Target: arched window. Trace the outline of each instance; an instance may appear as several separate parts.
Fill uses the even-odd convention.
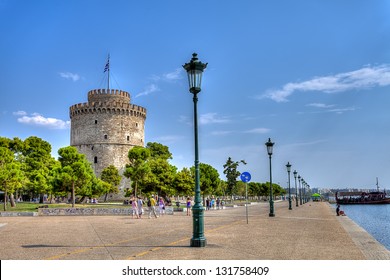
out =
[[[97,163],[98,161],[97,156],[95,156],[94,159],[94,163]]]

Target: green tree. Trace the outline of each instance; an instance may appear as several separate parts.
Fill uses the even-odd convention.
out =
[[[8,149],[4,147],[0,147],[0,190],[4,191],[4,211],[6,211],[8,193],[12,195],[18,189],[22,187],[23,182],[25,182],[25,177],[23,171],[21,170],[21,166],[19,162],[15,161],[13,152]],[[11,208],[16,205],[11,202]]]
[[[101,174],[101,180],[106,183],[107,183],[106,187],[106,192],[104,200],[105,202],[109,193],[118,193],[118,187],[121,181],[121,177],[118,170],[115,166],[111,165],[110,165],[103,170]]]
[[[55,160],[51,156],[51,145],[46,141],[34,136],[30,136],[24,141],[24,145],[15,141],[14,142],[14,147],[22,147],[25,172],[28,179],[27,188],[32,193],[40,195],[40,203],[43,203],[43,195],[52,192],[52,186],[50,183],[50,169],[54,166]]]
[[[166,160],[172,159],[172,155],[170,151],[169,150],[168,146],[166,146],[160,143],[154,142],[148,142],[146,146],[147,149],[149,149],[151,156],[152,159],[156,159],[158,158]]]
[[[57,185],[61,186],[65,191],[71,191],[72,195],[72,208],[75,204],[75,198],[76,194],[81,195],[84,197],[93,195],[95,193],[98,186],[98,182],[91,166],[84,155],[79,153],[75,147],[70,146],[63,148],[58,149],[59,159],[61,165],[61,169],[57,174]]]
[[[174,183],[175,175],[176,177],[177,168],[169,163],[168,161],[162,158],[158,158],[149,161],[150,171],[151,171],[144,181],[143,185],[145,192],[158,192],[161,196],[166,197],[170,195],[175,195]]]
[[[246,192],[246,187],[245,183],[241,181],[237,181],[235,190],[235,194],[239,196],[245,196]]]
[[[220,180],[218,171],[213,167],[211,165],[203,163],[199,163],[200,179],[200,188],[203,195],[214,194],[215,194],[216,191],[220,184]],[[194,165],[191,169],[192,175],[195,181],[195,169]]]
[[[176,173],[173,183],[174,188],[177,192],[179,194],[186,195],[186,196],[195,194],[194,193],[194,183],[195,185],[194,179],[191,172],[189,168],[183,168],[182,170]]]
[[[246,162],[243,160],[237,161],[233,161],[230,156],[225,164],[223,165],[224,169],[223,173],[226,175],[227,181],[227,187],[226,192],[228,195],[232,195],[236,192],[237,178],[241,174],[237,169],[240,163],[244,164],[245,166]]]
[[[11,139],[4,137],[0,137],[0,147],[2,147],[6,148],[12,152],[14,160],[18,163],[18,167],[21,171],[25,170],[24,166],[24,157],[22,154],[24,146],[24,142],[20,139],[16,137],[12,139]],[[15,207],[14,192],[12,192],[8,194],[10,198],[11,207]],[[24,177],[23,184],[25,184],[29,181]],[[21,188],[17,188],[15,192],[18,191],[22,190],[23,186]],[[23,177],[25,174],[23,171]]]
[[[146,148],[137,146],[134,147],[128,152],[129,164],[127,164],[125,169],[124,176],[131,179],[133,187],[133,191],[134,195],[137,195],[137,189],[140,184],[141,186],[143,182],[150,174],[151,170],[148,161],[151,156],[150,150]]]
[[[286,190],[279,185],[277,184],[272,183],[274,184],[272,184],[273,188],[273,194],[276,196],[278,196],[286,194]]]
[[[168,147],[159,143],[153,142],[149,142],[144,150],[148,150],[151,156],[145,159],[144,165],[141,165],[144,172],[140,173],[143,175],[141,180],[138,180],[140,187],[146,192],[157,192],[168,200],[166,196],[175,194],[174,183],[175,176],[177,171],[177,168],[168,162],[172,157]],[[139,147],[140,150],[144,148]]]

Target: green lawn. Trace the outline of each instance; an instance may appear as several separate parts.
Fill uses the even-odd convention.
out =
[[[18,202],[17,204],[16,202],[16,207],[11,207],[9,203],[7,205],[7,211],[26,212],[38,212],[37,208],[40,206],[46,205],[50,208],[71,208],[72,204],[63,204],[65,203],[57,204],[44,204],[25,202]],[[75,208],[114,208],[125,207],[129,207],[129,205],[117,204],[75,204]],[[3,204],[1,204],[0,208],[2,212],[4,208]]]

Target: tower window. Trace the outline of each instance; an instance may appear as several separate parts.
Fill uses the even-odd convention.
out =
[[[130,136],[127,136],[127,141],[131,140],[130,139]]]
[[[99,121],[95,120],[95,124],[97,124],[97,122]]]
[[[108,139],[108,137],[106,133],[104,136],[104,139]]]
[[[97,163],[98,161],[97,156],[95,156],[94,159],[94,163]]]
[[[135,126],[138,127],[138,123],[136,123]]]

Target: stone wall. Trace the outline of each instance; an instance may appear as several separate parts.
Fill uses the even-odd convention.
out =
[[[129,208],[39,208],[38,211],[38,215],[41,216],[80,216],[103,215],[131,215],[132,211],[131,207],[127,207]]]

